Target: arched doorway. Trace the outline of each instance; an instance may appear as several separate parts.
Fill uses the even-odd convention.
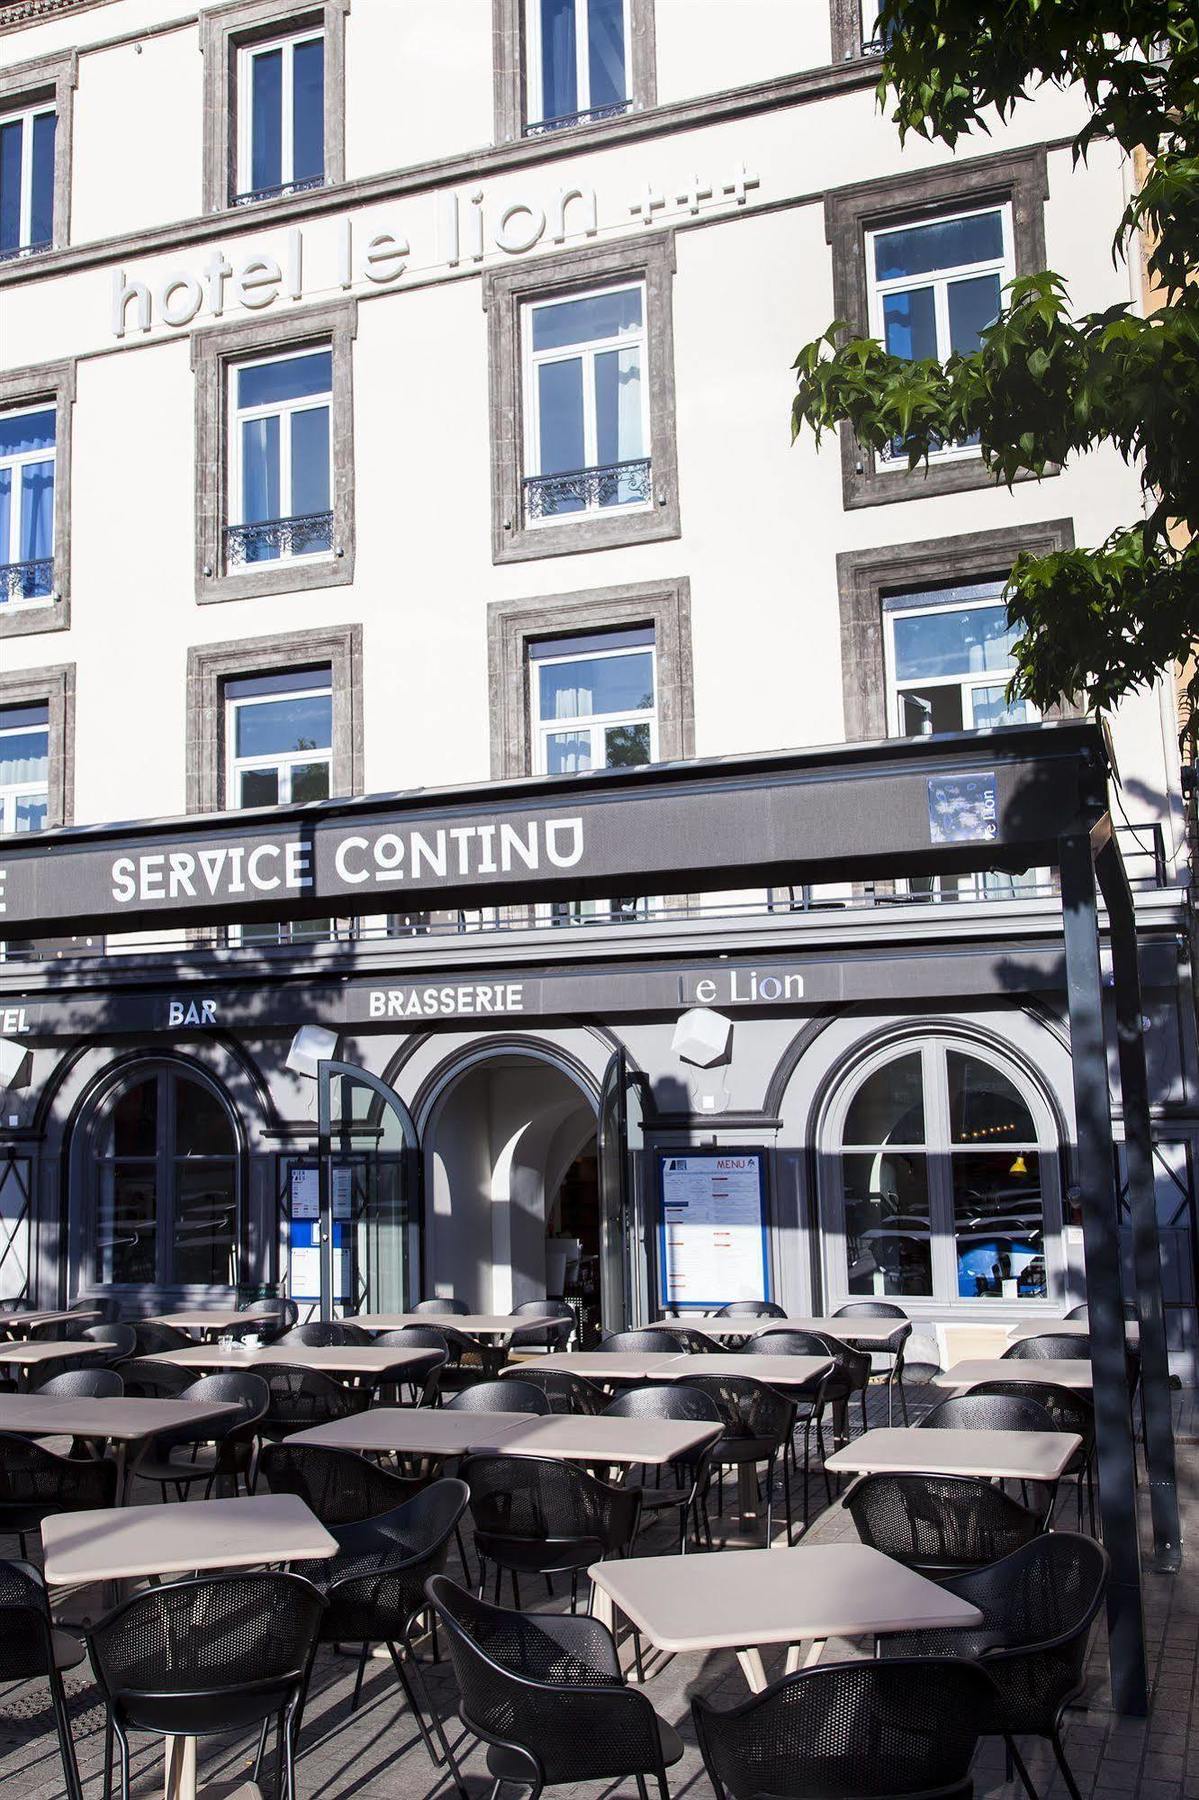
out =
[[[482,1310],[504,1312],[523,1301],[567,1289],[580,1295],[586,1311],[598,1327],[600,1222],[596,1135],[596,1097],[573,1070],[547,1053],[507,1048],[478,1052],[445,1076],[423,1109],[420,1121],[425,1173],[425,1283],[428,1291],[457,1297]]]

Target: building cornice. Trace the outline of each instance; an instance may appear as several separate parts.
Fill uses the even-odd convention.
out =
[[[0,7],[0,35],[53,21],[65,16],[93,10],[101,6],[114,4],[116,0],[4,0]]]
[[[430,163],[348,181],[326,188],[237,209],[195,216],[168,225],[93,241],[0,267],[0,290],[108,264],[123,258],[164,253],[216,239],[233,240],[276,227],[441,188],[577,158],[581,152],[605,150],[833,98],[876,86],[877,71],[871,63],[828,66],[691,100],[675,102],[575,130],[483,148]]]

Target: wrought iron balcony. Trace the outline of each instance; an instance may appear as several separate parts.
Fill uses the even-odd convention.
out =
[[[258,202],[322,188],[325,183],[324,174],[264,187],[231,195],[231,204],[236,207],[244,206]]]
[[[523,480],[525,520],[534,520],[621,505],[643,504],[653,499],[651,458],[640,458],[607,465],[529,477]]]
[[[626,99],[609,104],[530,122],[526,125],[524,135],[529,137],[542,135],[623,115],[629,110],[632,104],[631,100]]]
[[[332,551],[333,512],[324,512],[228,526],[225,533],[226,566],[233,568],[281,559],[322,554]]]
[[[3,263],[36,255],[50,251],[53,246],[50,240],[22,245],[0,248],[0,263]]]
[[[53,592],[53,558],[45,558],[4,564],[0,564],[0,605],[24,600],[49,599]]]

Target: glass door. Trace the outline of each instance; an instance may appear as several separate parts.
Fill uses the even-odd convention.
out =
[[[635,1270],[642,1270],[645,1258],[640,1254],[633,1158],[642,1146],[640,1093],[622,1048],[613,1054],[605,1072],[600,1099],[598,1137],[600,1200],[600,1291],[602,1328],[606,1332],[618,1331],[635,1322],[644,1309],[636,1304],[636,1296],[645,1286]]]

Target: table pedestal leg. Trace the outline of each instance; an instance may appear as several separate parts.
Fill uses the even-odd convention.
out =
[[[767,1685],[760,1652],[757,1648],[749,1648],[736,1651],[737,1658],[751,1693],[761,1693]]]
[[[809,1645],[806,1656],[801,1656],[802,1646],[799,1642],[788,1647],[784,1673],[791,1674],[803,1668],[809,1668],[818,1663],[827,1639],[814,1639]]]
[[[164,1800],[195,1800],[197,1771],[196,1742],[195,1737],[166,1737],[164,1748]]]
[[[614,1632],[614,1607],[611,1597],[597,1584],[592,1583],[591,1612],[592,1616],[607,1627],[609,1631]]]

